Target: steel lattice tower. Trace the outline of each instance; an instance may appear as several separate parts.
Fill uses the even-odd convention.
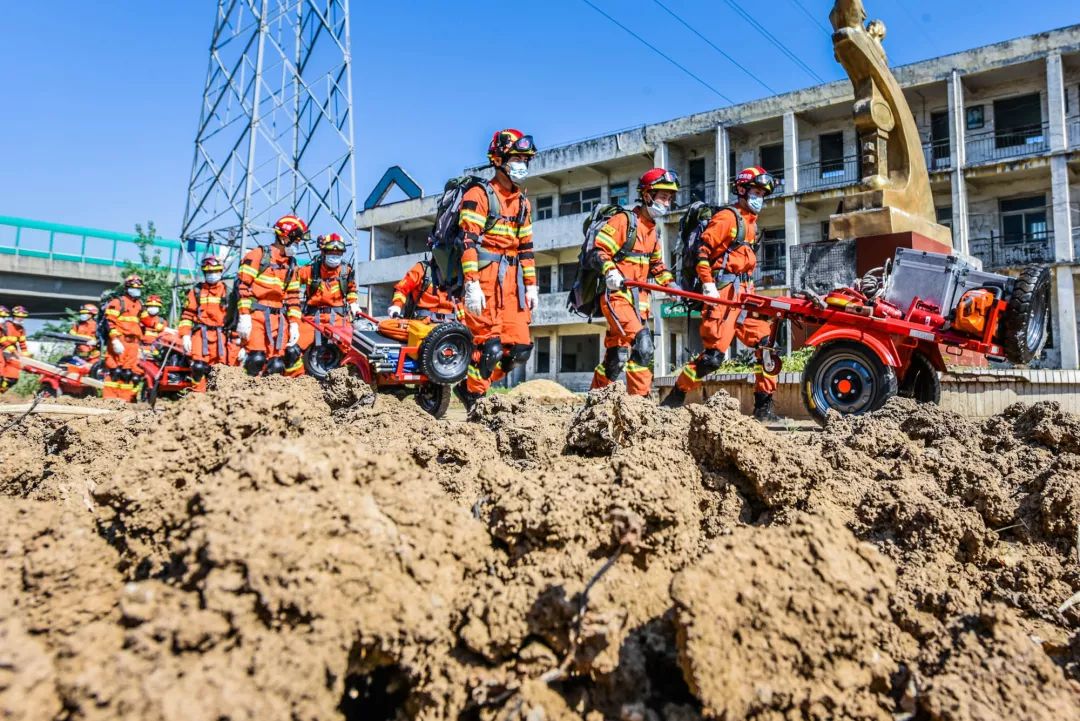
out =
[[[271,242],[270,228],[279,216],[294,213],[308,221],[313,235],[335,232],[354,242],[356,205],[349,13],[349,0],[219,0],[181,235],[193,252],[226,250],[230,265],[251,245]]]

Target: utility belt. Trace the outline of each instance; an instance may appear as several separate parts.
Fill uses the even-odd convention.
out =
[[[285,326],[286,316],[286,309],[284,305],[276,308],[260,303],[256,302],[252,304],[251,313],[253,315],[257,312],[263,312],[264,325],[268,346],[280,351],[284,350],[286,338]],[[278,326],[278,338],[275,340],[272,329],[271,316],[277,315],[280,319]]]
[[[483,248],[477,249],[478,257],[478,267],[482,269],[494,263],[498,263],[497,283],[499,291],[499,305],[503,304],[502,291],[506,275],[510,267],[516,267],[518,308],[523,311],[526,307],[525,292],[523,269],[516,254],[510,255],[504,252],[490,250]]]
[[[336,325],[339,317],[347,318],[347,308],[344,304],[340,306],[323,306],[309,307],[305,306],[302,314],[306,317],[311,318],[312,324],[315,329],[316,342],[320,344],[324,344],[324,338],[318,328],[318,324],[325,322],[323,316],[328,311],[330,316],[329,325]]]
[[[208,330],[216,330],[216,342],[219,360],[224,362],[225,354],[225,334],[223,326],[216,326],[203,323],[193,323],[194,331],[200,333],[202,338],[202,353],[203,357],[209,356],[209,349]]]

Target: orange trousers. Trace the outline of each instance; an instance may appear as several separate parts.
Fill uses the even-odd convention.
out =
[[[4,353],[0,351],[0,393],[4,392],[17,382],[19,378],[21,367],[16,356],[12,353],[9,357]]]
[[[776,388],[778,374],[767,374],[762,363],[762,351],[758,346],[761,341],[769,337],[772,332],[772,322],[763,319],[746,316],[740,321],[740,309],[719,305],[709,305],[703,310],[700,333],[705,351],[713,350],[722,353],[726,352],[734,339],[755,350],[755,392],[774,393]],[[707,363],[704,351],[686,364],[676,381],[676,387],[688,392],[699,387],[703,378],[716,369]],[[719,290],[721,298],[730,300],[735,298],[735,284],[729,284]]]
[[[227,363],[227,347],[228,343],[225,331],[219,328],[202,326],[193,327],[191,336],[192,342],[191,360],[211,365],[223,364]],[[193,384],[192,391],[197,392],[206,392],[208,378],[204,377]]]
[[[105,367],[108,373],[104,382],[102,398],[115,398],[129,402],[134,402],[137,388],[142,379],[142,370],[139,363],[141,342],[139,337],[131,335],[118,336],[124,350],[119,354],[115,352],[112,346],[112,338],[106,345]],[[125,373],[130,374],[130,378],[119,376]]]
[[[512,346],[531,344],[529,325],[532,313],[526,308],[520,307],[518,295],[519,289],[518,267],[516,263],[506,266],[501,284],[499,282],[500,266],[499,262],[490,262],[479,270],[479,279],[487,306],[477,315],[465,312],[464,322],[473,334],[474,349],[466,380],[466,388],[471,394],[483,395],[492,383],[506,377],[502,366],[498,364],[487,379],[482,377],[479,365],[483,344],[492,338],[499,338],[504,350],[504,357],[510,354]]]
[[[608,372],[614,365],[608,361],[613,355],[611,349],[627,349],[621,354],[626,358],[613,364],[622,367],[620,375],[625,374],[625,383],[628,394],[633,395],[647,396],[651,389],[653,375],[651,362],[641,366],[632,357],[630,350],[635,338],[641,330],[647,328],[648,311],[643,311],[640,318],[634,307],[634,302],[627,291],[606,294],[600,305],[608,326],[603,345],[607,351],[594,371],[591,388],[595,389],[605,387],[618,380],[618,376],[609,379]]]

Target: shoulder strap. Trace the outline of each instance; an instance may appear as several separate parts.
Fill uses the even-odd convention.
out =
[[[623,213],[627,216],[628,224],[624,242],[613,258],[614,262],[618,262],[625,258],[632,250],[635,244],[638,221],[637,215],[630,210],[625,209],[618,211]]]
[[[746,226],[744,219],[736,206],[732,205],[722,206],[722,210],[728,210],[733,213],[736,221],[736,235],[731,244],[732,248],[745,244]]]
[[[321,282],[321,274],[322,266],[321,257],[310,265],[311,271],[310,278],[306,290],[305,303],[311,300],[310,299],[318,289]]]
[[[488,180],[480,180],[479,183],[484,189],[487,195],[489,205],[487,219],[483,232],[486,233],[492,229],[501,215],[501,205],[490,181]]]

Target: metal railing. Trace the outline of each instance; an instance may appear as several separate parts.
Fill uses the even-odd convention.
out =
[[[136,235],[0,215],[0,254],[103,266],[122,267],[126,261],[135,262],[140,261]],[[152,248],[161,252],[161,262],[172,269],[182,247],[179,241],[157,238],[152,242]]]
[[[1066,118],[1067,134],[1067,140],[1069,147],[1080,147],[1080,115],[1079,115]]]
[[[1002,128],[986,133],[968,136],[966,140],[967,161],[969,164],[1023,157],[1047,152],[1049,148],[1049,139],[1048,124],[1044,124],[1012,128]]]
[[[932,172],[950,169],[952,165],[951,156],[951,144],[949,138],[944,140],[930,141],[924,143],[923,146],[925,161],[928,171]]]
[[[786,268],[786,264],[782,263],[776,264],[758,264],[755,268],[752,274],[752,278],[754,285],[758,288],[778,287],[787,285]]]
[[[714,181],[685,186],[678,191],[676,195],[676,202],[679,207],[685,207],[696,201],[700,201],[713,204],[717,203],[716,185]]]
[[[810,163],[799,164],[798,169],[799,190],[802,192],[849,185],[856,183],[859,179],[859,159],[856,155],[840,160],[819,161]]]
[[[969,245],[971,254],[983,261],[984,270],[992,271],[1021,266],[1031,263],[1045,263],[1054,262],[1055,256],[1053,232],[1040,233],[1015,236],[1005,236],[993,234],[989,237],[972,239]]]

